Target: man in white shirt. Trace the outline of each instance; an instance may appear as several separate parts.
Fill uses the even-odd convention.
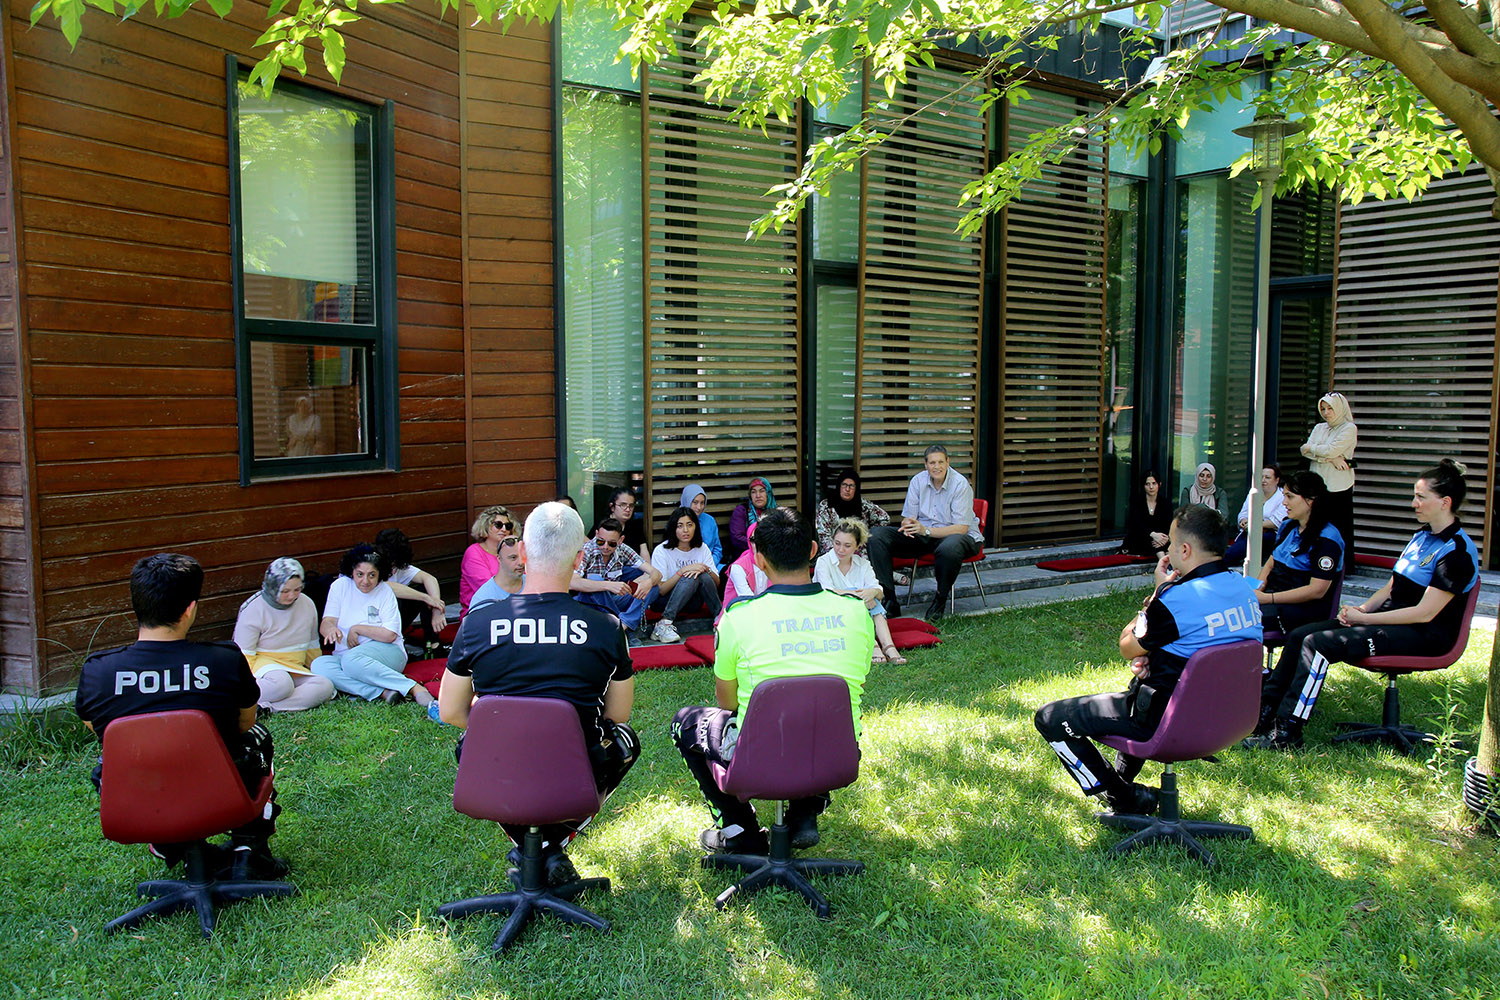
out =
[[[982,539],[973,510],[973,490],[965,477],[950,468],[946,447],[934,443],[924,452],[925,471],[911,478],[899,526],[883,526],[873,529],[868,546],[869,559],[886,597],[887,616],[898,617],[901,611],[893,578],[892,557],[912,558],[930,554],[934,557],[937,592],[925,616],[931,622],[945,614],[948,599],[963,560],[981,551]]]
[[[1276,542],[1277,534],[1288,514],[1281,485],[1282,476],[1278,465],[1271,464],[1261,469],[1260,492],[1264,498],[1262,527],[1263,535],[1262,552],[1268,557]],[[1248,530],[1250,498],[1248,492],[1237,519],[1238,533],[1224,555],[1224,562],[1231,567],[1238,567],[1244,560],[1248,546]],[[1258,574],[1260,567],[1250,567],[1248,576]]]

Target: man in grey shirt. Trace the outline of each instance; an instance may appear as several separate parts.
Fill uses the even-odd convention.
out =
[[[883,526],[873,529],[868,545],[869,560],[884,591],[888,617],[897,617],[901,612],[893,578],[892,557],[912,558],[930,554],[934,557],[937,592],[925,616],[930,622],[945,614],[948,599],[963,560],[981,551],[982,539],[973,510],[973,490],[965,477],[950,468],[947,449],[935,443],[924,452],[925,470],[911,478],[899,526]]]

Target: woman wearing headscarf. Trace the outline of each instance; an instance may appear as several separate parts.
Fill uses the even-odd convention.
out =
[[[273,561],[267,570],[260,590],[241,604],[232,639],[245,655],[260,688],[259,705],[273,712],[298,711],[314,707],[333,698],[336,692],[330,679],[313,674],[308,666],[320,651],[317,610],[311,599],[303,594],[304,571],[299,561],[286,556]]]
[[[845,518],[863,521],[868,528],[891,523],[889,514],[877,505],[862,496],[860,477],[854,469],[850,468],[842,471],[826,496],[819,502],[815,516],[815,526],[821,555],[831,551],[835,531],[839,522]]]
[[[1179,506],[1187,506],[1191,504],[1203,505],[1218,511],[1224,516],[1228,503],[1227,492],[1216,483],[1216,469],[1211,463],[1203,462],[1197,468],[1194,480],[1183,492]]]
[[[764,477],[754,477],[749,483],[746,500],[735,507],[731,514],[729,529],[729,541],[724,554],[725,558],[731,562],[748,549],[748,530],[758,519],[777,506],[771,486]]]
[[[696,515],[703,544],[707,546],[712,554],[716,573],[722,570],[725,565],[723,547],[718,526],[713,516],[706,513],[707,500],[705,491],[697,483],[691,483],[682,490],[679,506],[690,510]]]
[[[1343,393],[1328,392],[1319,400],[1318,411],[1323,420],[1311,430],[1308,440],[1300,449],[1302,455],[1310,460],[1310,471],[1320,474],[1328,490],[1322,499],[1322,507],[1329,520],[1338,530],[1344,542],[1346,565],[1352,565],[1354,555],[1352,502],[1355,477],[1352,461],[1357,442],[1357,426],[1353,421],[1349,404]]]

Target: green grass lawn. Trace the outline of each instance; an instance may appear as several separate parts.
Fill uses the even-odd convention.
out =
[[[713,899],[730,877],[699,869],[695,838],[708,816],[665,731],[676,707],[712,698],[709,670],[643,673],[633,722],[645,741],[643,758],[572,855],[583,874],[610,876],[614,893],[582,900],[615,924],[607,936],[541,919],[506,957],[492,962],[488,948],[501,918],[480,916],[449,926],[431,916],[440,903],[501,888],[507,843],[499,829],[451,810],[454,729],[434,726],[411,707],[339,702],[307,714],[272,717],[283,815],[274,847],[292,862],[299,898],[241,903],[222,911],[215,939],[204,944],[189,913],[106,939],[101,924],[134,905],[133,884],[161,871],[142,847],[109,844],[98,835],[97,800],[85,777],[95,749],[81,739],[46,740],[6,755],[0,802],[0,997],[526,997],[1332,997],[1487,998],[1500,995],[1500,845],[1470,829],[1459,797],[1462,757],[1449,752],[1430,762],[1328,743],[1333,720],[1379,717],[1380,682],[1364,672],[1335,667],[1301,754],[1230,751],[1218,762],[1182,766],[1184,812],[1252,824],[1257,840],[1212,842],[1219,864],[1208,870],[1170,846],[1117,858],[1106,851],[1121,835],[1104,829],[1031,725],[1032,710],[1047,699],[1123,686],[1114,637],[1141,600],[1138,593],[951,621],[943,647],[915,652],[909,665],[876,667],[867,687],[861,780],[835,797],[817,854],[865,860],[864,875],[824,882],[835,919],[820,923],[799,898],[777,890],[715,912]],[[1459,668],[1402,683],[1405,718],[1471,739],[1479,721],[1492,637],[1477,630]]]

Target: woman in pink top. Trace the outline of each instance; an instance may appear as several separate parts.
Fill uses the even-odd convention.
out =
[[[498,551],[502,540],[515,534],[515,522],[508,509],[501,505],[494,505],[482,511],[471,527],[471,537],[475,541],[465,550],[460,567],[460,618],[466,615],[474,593],[499,571]]]

